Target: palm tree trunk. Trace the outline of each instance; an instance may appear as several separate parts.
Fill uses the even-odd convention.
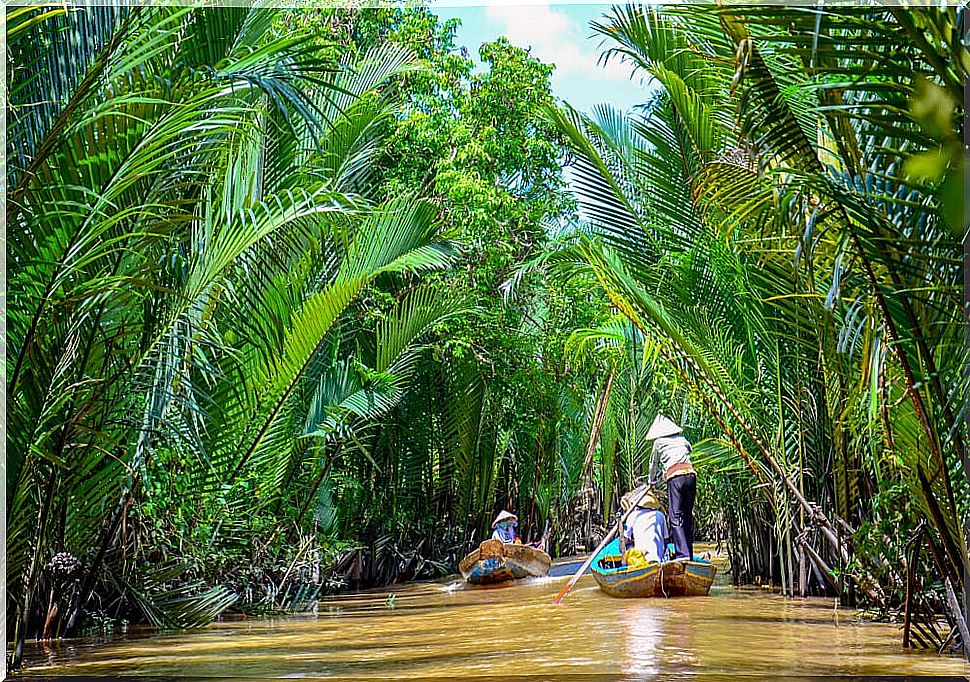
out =
[[[15,669],[20,667],[23,656],[23,648],[29,626],[34,594],[38,588],[38,584],[48,534],[47,530],[54,498],[56,470],[52,468],[51,478],[48,482],[44,503],[38,511],[37,524],[37,532],[28,575],[23,587],[22,599],[16,619],[15,646],[15,651],[11,667]]]
[[[592,473],[595,450],[601,434],[610,397],[612,392],[616,371],[616,367],[611,367],[597,401],[594,411],[592,423],[584,461],[583,473],[580,479],[584,481],[592,477]],[[603,509],[603,519],[607,518],[608,510]],[[612,481],[604,481],[604,487],[610,486]],[[607,499],[604,494],[603,499]]]

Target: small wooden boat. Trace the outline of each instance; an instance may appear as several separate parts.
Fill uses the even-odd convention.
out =
[[[592,573],[601,590],[612,597],[626,598],[698,596],[707,595],[714,580],[717,570],[715,565],[696,556],[691,560],[668,561],[635,568],[624,565],[617,540],[604,549],[592,564]]]
[[[491,539],[482,542],[479,548],[467,555],[459,564],[459,569],[464,579],[470,583],[481,585],[498,583],[533,576],[544,576],[548,574],[552,559],[543,551],[523,544],[506,544],[498,540]]]

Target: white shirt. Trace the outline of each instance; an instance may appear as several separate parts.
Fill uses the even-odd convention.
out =
[[[659,481],[664,478],[667,470],[675,464],[690,463],[691,444],[683,435],[677,435],[661,437],[655,440],[652,451],[649,477],[649,481]]]
[[[516,537],[516,526],[499,526],[494,529],[492,536],[492,539],[496,539],[501,541],[506,544],[510,544],[514,542]]]
[[[633,540],[635,548],[642,551],[648,562],[660,562],[665,555],[667,531],[667,524],[665,514],[658,510],[651,510],[638,508],[631,512],[626,521],[625,538]]]

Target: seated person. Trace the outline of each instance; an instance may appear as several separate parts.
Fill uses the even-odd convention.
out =
[[[654,563],[666,560],[666,540],[668,533],[668,527],[666,517],[659,501],[653,494],[649,493],[640,499],[636,509],[631,512],[627,518],[621,541],[621,551],[625,553],[629,546],[627,542],[632,540],[632,546],[641,552],[648,563]],[[621,501],[621,507],[627,511],[639,492],[635,491],[626,495]]]
[[[496,517],[492,525],[493,532],[491,539],[499,540],[506,544],[521,544],[521,540],[517,533],[517,517],[513,514],[504,510]]]

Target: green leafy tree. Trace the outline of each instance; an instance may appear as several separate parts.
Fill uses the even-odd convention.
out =
[[[725,447],[706,448],[700,462],[737,480],[763,483],[775,543],[783,550],[777,571],[786,590],[793,590],[796,560],[805,576],[814,573],[824,589],[859,590],[870,601],[887,605],[901,596],[904,576],[883,569],[901,564],[902,537],[893,544],[891,557],[871,554],[873,531],[893,496],[893,482],[903,482],[919,509],[902,504],[908,528],[922,514],[933,528],[937,574],[951,594],[962,585],[966,562],[967,467],[964,424],[966,351],[962,341],[958,266],[959,239],[967,230],[949,217],[948,173],[959,169],[962,160],[944,140],[958,136],[956,94],[966,78],[966,49],[957,37],[957,11],[856,8],[827,12],[784,8],[652,9],[629,5],[615,8],[595,29],[607,39],[606,57],[625,59],[654,80],[660,93],[647,111],[626,118],[603,111],[593,120],[569,111],[552,112],[580,158],[579,203],[592,222],[592,234],[577,250],[614,303],[659,350],[721,432]],[[735,542],[755,539],[742,529]],[[951,616],[961,616],[950,598]]]

